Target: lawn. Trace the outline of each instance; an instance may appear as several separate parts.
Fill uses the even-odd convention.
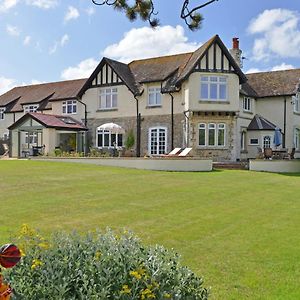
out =
[[[204,276],[205,286],[212,286],[212,299],[300,299],[300,174],[286,175],[250,172],[246,171],[216,171],[208,173],[176,173],[134,170],[67,163],[23,161],[0,161],[1,220],[0,231],[0,243],[9,242],[11,235],[16,234],[21,224],[26,223],[32,227],[40,229],[45,235],[58,229],[86,231],[97,227],[130,228],[148,244],[158,243],[178,251],[182,256],[182,261],[198,274]]]

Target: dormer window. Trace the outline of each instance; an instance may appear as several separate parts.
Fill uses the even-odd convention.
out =
[[[0,108],[0,121],[5,119],[5,108]]]
[[[243,102],[243,110],[246,112],[251,112],[252,110],[252,99],[248,97],[244,97]]]
[[[75,100],[69,100],[67,101],[63,101],[62,106],[62,113],[65,114],[76,114],[77,112],[77,101]]]
[[[28,105],[24,106],[24,113],[35,112],[36,112],[39,106],[38,104],[34,105]]]
[[[148,106],[160,106],[162,105],[161,98],[161,88],[159,87],[149,87],[148,92]]]
[[[200,93],[200,100],[203,101],[226,101],[227,99],[227,78],[223,76],[201,76]]]

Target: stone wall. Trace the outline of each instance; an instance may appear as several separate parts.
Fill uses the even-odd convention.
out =
[[[160,115],[156,116],[141,116],[141,156],[148,154],[148,148],[149,128],[154,127],[161,126],[167,128],[167,152],[171,151],[171,115]],[[125,135],[123,141],[125,142],[127,137],[127,133],[131,130],[133,130],[135,137],[135,143],[136,141],[136,117],[120,117],[118,118],[110,118],[92,119],[88,119],[88,125],[89,130],[88,134],[89,138],[88,138],[90,147],[96,147],[96,132],[97,128],[103,124],[111,122],[119,125],[125,129]],[[174,117],[174,147],[183,147],[183,124],[185,118],[183,114],[175,114]]]
[[[236,153],[237,133],[236,126],[237,121],[234,113],[194,113],[190,118],[190,145],[193,149],[193,155],[202,158],[207,159],[211,159],[214,161],[236,161],[237,156]],[[225,147],[198,147],[198,123],[226,123],[225,140]]]

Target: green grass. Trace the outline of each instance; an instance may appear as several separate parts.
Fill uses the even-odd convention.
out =
[[[66,163],[22,161],[0,161],[1,222],[0,229],[0,242],[9,242],[11,235],[17,232],[21,224],[26,223],[35,228],[39,228],[46,235],[58,229],[86,231],[98,227],[103,228],[107,226],[117,229],[126,227],[133,230],[148,244],[158,243],[178,251],[182,256],[183,262],[198,274],[204,277],[206,286],[212,286],[212,299],[300,299],[300,174],[286,175],[250,172],[246,171],[217,171],[209,173],[177,173],[144,171]]]

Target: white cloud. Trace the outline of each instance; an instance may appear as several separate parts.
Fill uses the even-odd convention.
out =
[[[77,19],[80,15],[78,9],[72,6],[69,6],[64,18],[64,21],[67,22],[73,19]]]
[[[295,69],[295,67],[293,65],[284,63],[279,64],[281,65],[277,65],[272,68],[271,71],[278,71],[291,69]]]
[[[57,0],[27,0],[26,3],[26,4],[38,7],[38,8],[47,9],[53,8],[57,6],[58,4]]]
[[[5,76],[0,76],[0,95],[1,95],[11,89],[15,86],[16,86],[16,80],[9,78],[3,77]]]
[[[7,24],[6,29],[6,31],[9,35],[14,36],[19,36],[21,32],[19,28],[16,26],[14,26]]]
[[[27,35],[24,39],[23,43],[26,47],[27,46],[31,43],[31,36]]]
[[[49,54],[51,55],[55,53],[55,51],[56,53],[59,47],[63,47],[68,43],[70,39],[68,34],[64,34],[59,41],[55,41],[53,45],[49,48]]]
[[[270,68],[263,69],[255,68],[250,68],[247,72],[246,70],[246,74],[262,72],[275,71],[279,71],[292,69],[296,68],[293,65],[284,63],[279,64],[281,65],[276,65]]]
[[[0,0],[0,13],[5,12],[6,12],[12,8],[17,5],[18,0]]]
[[[80,62],[77,66],[73,67],[66,68],[66,69],[62,71],[61,76],[61,77],[63,80],[67,80],[81,78],[89,77],[92,73],[98,64],[99,62],[92,58],[90,58]]]
[[[68,43],[70,39],[68,34],[67,34],[63,35],[63,36],[60,41],[60,46],[63,47]]]
[[[125,33],[123,39],[117,43],[109,46],[103,51],[102,55],[117,59],[124,62],[129,62],[136,59],[161,56],[193,51],[201,45],[193,42],[189,42],[187,37],[186,37],[182,26],[178,26],[174,27],[170,26],[161,26],[155,29],[144,27],[136,29],[131,29],[129,32]]]
[[[55,53],[57,51],[58,47],[58,42],[57,41],[55,42],[54,43],[49,49],[49,54],[51,55]]]
[[[273,56],[278,56],[283,58],[291,57],[295,58],[300,57],[300,29],[299,25],[300,17],[299,13],[294,11],[279,8],[277,9],[266,10],[263,12],[250,22],[248,29],[249,33],[253,35],[260,35],[254,40],[253,53],[253,58],[258,61],[261,60],[268,60]]]
[[[91,15],[95,14],[95,8],[93,7],[90,7],[84,11],[88,14],[86,15],[93,16]]]

